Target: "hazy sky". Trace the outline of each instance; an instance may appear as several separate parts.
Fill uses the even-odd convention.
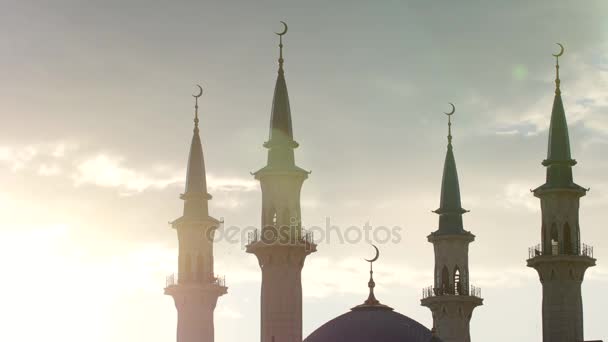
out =
[[[431,312],[420,305],[421,288],[432,284],[433,250],[425,237],[436,228],[442,165],[446,146],[446,112],[453,101],[457,109],[453,122],[454,147],[465,208],[472,210],[465,217],[465,227],[478,237],[470,249],[471,283],[481,287],[485,305],[474,312],[471,327],[473,341],[540,341],[541,331],[541,287],[535,271],[524,266],[528,247],[540,242],[540,204],[528,191],[543,183],[548,126],[553,94],[555,41],[567,46],[561,62],[562,92],[570,128],[576,182],[592,189],[581,203],[581,240],[595,246],[598,266],[589,270],[583,286],[586,338],[608,339],[604,326],[608,284],[608,233],[605,226],[608,203],[608,2],[604,1],[258,1],[50,1],[0,0],[0,266],[4,273],[0,286],[0,341],[162,342],[175,340],[176,314],[172,298],[163,295],[165,276],[177,269],[177,237],[167,222],[180,216],[188,147],[191,140],[194,84],[199,83],[206,89],[201,101],[201,130],[210,187],[212,216],[224,218],[226,226],[259,226],[261,193],[249,172],[264,166],[272,94],[277,70],[279,20],[286,20],[291,28],[285,39],[286,78],[289,87],[299,166],[313,171],[303,188],[302,200],[304,225],[324,225],[327,218],[342,230],[353,225],[402,226],[402,241],[380,245],[382,255],[376,266],[377,298],[429,327]],[[323,323],[362,302],[366,298],[367,264],[361,260],[372,253],[368,245],[331,242],[309,257],[303,272],[305,336]],[[216,312],[216,340],[221,342],[258,341],[260,274],[255,256],[245,253],[240,243],[219,242],[215,248],[216,272],[226,276],[230,292],[219,300]]]

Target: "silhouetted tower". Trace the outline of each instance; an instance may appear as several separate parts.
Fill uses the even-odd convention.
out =
[[[308,176],[308,172],[295,165],[294,150],[298,145],[293,138],[290,108],[283,67],[282,45],[282,37],[287,31],[287,25],[283,22],[285,30],[280,34],[280,51],[278,75],[275,88],[271,115],[269,140],[263,145],[268,149],[267,165],[253,174],[260,182],[262,193],[262,207],[261,230],[250,235],[246,251],[256,255],[262,272],[261,299],[261,342],[302,342],[302,297],[301,272],[306,256],[316,250],[316,246],[312,240],[312,236],[303,230],[301,224],[300,192],[302,184]]]
[[[178,314],[177,333],[177,342],[214,342],[214,311],[218,298],[227,292],[224,281],[214,275],[213,246],[213,239],[215,231],[221,222],[209,215],[208,202],[212,197],[207,191],[206,177],[203,154],[198,125],[198,97],[202,95],[202,89],[199,85],[200,94],[192,95],[196,98],[195,107],[194,132],[191,145],[187,172],[185,193],[180,196],[184,203],[183,215],[171,223],[173,227],[177,232],[179,244],[178,271],[178,276],[172,275],[167,278],[166,294],[173,297]]]
[[[474,241],[475,235],[463,229],[462,215],[468,211],[462,208],[457,170],[452,146],[451,123],[451,116],[455,111],[452,103],[452,111],[448,114],[448,143],[443,172],[441,191],[440,208],[434,211],[439,215],[439,228],[427,237],[429,242],[433,243],[435,256],[434,279],[434,286],[424,289],[421,304],[427,307],[432,311],[434,331],[443,342],[470,342],[469,326],[472,313],[475,307],[482,305],[483,301],[480,297],[480,289],[469,284],[468,249],[470,243]]]
[[[560,43],[561,52],[556,55],[556,88],[551,117],[547,158],[542,163],[546,168],[546,183],[533,190],[533,194],[540,199],[542,216],[541,231],[541,244],[530,249],[527,265],[537,269],[543,289],[542,317],[544,342],[566,342],[583,341],[583,312],[581,292],[581,285],[587,268],[595,265],[592,247],[580,244],[579,202],[588,190],[573,182],[572,166],[577,163],[571,156],[567,122],[561,97],[558,59],[563,53],[563,47]]]

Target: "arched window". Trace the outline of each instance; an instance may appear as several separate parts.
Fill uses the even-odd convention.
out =
[[[449,272],[447,268],[447,266],[444,266],[442,271],[441,282],[441,290],[443,294],[448,293],[450,286],[450,282],[449,278],[450,278]]]
[[[460,295],[463,294],[462,291],[462,286],[460,276],[460,271],[458,266],[456,266],[454,272],[454,294]]]
[[[563,237],[563,248],[564,254],[565,254],[569,255],[574,254],[574,248],[572,240],[572,233],[570,227],[568,223],[567,222],[564,226]]]
[[[555,223],[553,223],[551,229],[550,241],[551,243],[551,253],[549,254],[556,255],[557,255],[559,251],[558,246],[559,248],[558,238],[558,234],[557,227]]]

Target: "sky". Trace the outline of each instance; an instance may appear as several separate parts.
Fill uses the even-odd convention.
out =
[[[186,162],[191,138],[195,84],[200,83],[206,91],[200,101],[201,131],[209,184],[211,216],[224,219],[225,227],[258,227],[262,193],[250,173],[264,166],[272,95],[276,76],[280,19],[290,24],[284,40],[285,71],[290,97],[298,165],[312,172],[302,189],[302,219],[305,227],[333,225],[343,234],[350,226],[399,227],[399,238],[378,245],[382,254],[376,265],[377,298],[404,314],[430,327],[431,312],[420,305],[421,289],[432,284],[433,250],[425,237],[437,227],[440,184],[446,146],[448,101],[456,105],[452,128],[464,207],[472,211],[464,216],[465,228],[477,236],[470,248],[470,283],[481,287],[485,305],[475,310],[470,326],[473,341],[539,341],[541,337],[541,287],[535,271],[525,266],[529,248],[540,240],[540,204],[528,191],[545,182],[543,166],[554,87],[554,57],[559,41],[567,49],[560,61],[563,98],[570,129],[575,181],[592,190],[581,201],[580,217],[582,241],[594,246],[598,265],[587,272],[583,288],[586,339],[607,339],[602,317],[608,304],[608,238],[604,216],[608,201],[608,33],[608,2],[504,1],[151,1],[136,0],[70,1],[0,0],[0,268],[5,272],[0,283],[0,341],[162,342],[175,340],[176,311],[171,297],[162,295],[166,277],[177,269],[177,237],[167,223],[181,215]],[[341,241],[320,242],[317,252],[309,256],[303,271],[304,336],[367,298],[367,263],[373,251],[365,241]],[[222,240],[215,244],[215,272],[226,277],[228,294],[220,298],[215,312],[216,342],[259,341],[260,272],[255,257],[244,252],[243,242]]]

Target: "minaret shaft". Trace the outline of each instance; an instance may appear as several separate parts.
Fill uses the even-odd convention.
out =
[[[434,326],[437,334],[443,342],[470,342],[470,322],[474,309],[484,303],[477,289],[469,284],[468,246],[474,239],[474,235],[468,232],[464,234],[436,235],[432,234],[427,238],[434,246],[435,259],[434,276],[434,286],[423,293],[422,305],[428,307],[432,312]]]
[[[580,232],[578,218],[580,197],[585,193],[566,189],[553,189],[548,192],[539,191],[535,194],[540,198],[542,215],[541,244],[531,250],[527,265],[537,270],[543,290],[542,308],[543,342],[559,342],[584,341],[583,320],[583,309],[581,287],[586,269],[595,265],[595,261],[590,250],[580,243]]]

